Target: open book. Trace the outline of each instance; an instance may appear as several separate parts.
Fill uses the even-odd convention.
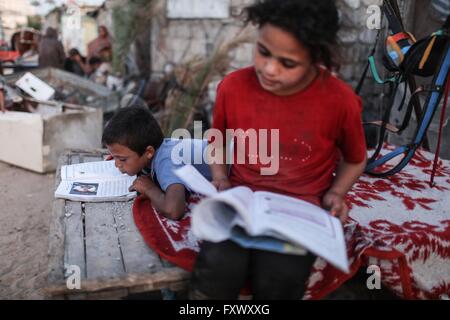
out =
[[[115,166],[113,161],[97,161],[95,162],[89,162],[70,165],[65,165],[61,167],[61,181],[55,192],[55,197],[67,199],[75,201],[95,202],[118,201],[126,201],[136,197],[136,192],[130,192],[128,189],[136,178],[136,176],[132,177],[121,173]]]
[[[292,254],[304,254],[306,249],[321,257],[342,271],[348,273],[349,269],[346,247],[341,222],[323,209],[308,202],[275,193],[259,191],[255,192],[244,186],[234,187],[221,193],[192,166],[187,165],[175,171],[175,172],[193,191],[208,196],[193,208],[192,225],[193,233],[200,239],[214,242],[218,242],[230,239],[245,247],[255,248]]]

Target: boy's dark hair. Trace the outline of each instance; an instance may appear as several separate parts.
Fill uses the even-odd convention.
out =
[[[102,142],[107,145],[117,143],[125,146],[139,154],[140,156],[144,154],[147,147],[152,146],[155,150],[159,148],[163,141],[164,136],[160,127],[156,120],[148,109],[139,107],[126,107],[118,110],[105,126],[102,138]]]
[[[314,63],[321,63],[330,70],[339,68],[339,64],[336,53],[337,47],[337,32],[339,28],[339,19],[337,9],[334,0],[258,0],[255,4],[246,8],[247,17],[245,22],[253,22],[261,28],[266,24],[270,24],[280,28],[290,33],[303,45],[309,49]]]

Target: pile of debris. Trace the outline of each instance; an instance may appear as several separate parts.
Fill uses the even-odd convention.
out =
[[[17,87],[18,94],[23,95],[28,95],[37,100],[50,101],[73,104],[97,108],[101,109],[105,113],[114,112],[119,106],[120,101],[118,92],[114,92],[105,87],[71,73],[66,72],[55,68],[46,68],[42,69],[37,69],[32,72],[11,74],[5,77],[7,84],[11,87]],[[30,111],[28,107],[21,109]]]

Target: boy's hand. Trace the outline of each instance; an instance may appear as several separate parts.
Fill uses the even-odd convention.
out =
[[[156,186],[152,180],[147,176],[141,176],[134,180],[133,184],[129,187],[129,191],[136,191],[142,194],[144,194],[150,189]]]
[[[111,155],[107,155],[104,157],[104,161],[108,161],[113,160],[113,156]]]
[[[232,187],[227,177],[222,177],[217,179],[215,178],[214,177],[211,183],[216,187],[218,191],[222,191],[228,189],[229,189]]]
[[[328,191],[324,196],[322,200],[322,204],[323,206],[326,210],[330,210],[331,215],[339,218],[343,225],[346,221],[348,217],[349,209],[344,200],[343,196],[337,193],[332,191]]]

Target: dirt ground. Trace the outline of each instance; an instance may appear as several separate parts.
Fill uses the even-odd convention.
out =
[[[0,289],[0,299],[41,299],[45,297],[42,290],[45,284],[46,278],[49,222],[54,190],[54,174],[38,174],[0,162]]]

